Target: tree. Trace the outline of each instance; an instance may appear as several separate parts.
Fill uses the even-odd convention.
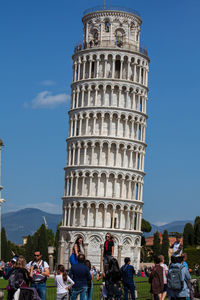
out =
[[[200,245],[200,218],[198,215],[195,219],[194,224],[194,239],[195,245]]]
[[[184,226],[183,239],[183,245],[185,249],[188,246],[193,246],[194,244],[194,229],[192,224],[190,223],[186,223],[185,228]]]
[[[32,237],[29,235],[28,234],[27,241],[27,242],[25,246],[25,255],[27,262],[32,261],[33,259],[33,252],[35,249],[33,245],[33,237]]]
[[[56,264],[58,260],[58,255],[59,241],[59,229],[62,224],[62,222],[60,222],[57,226],[57,230],[56,232],[54,246],[55,247],[54,254],[54,258]]]
[[[151,224],[147,221],[144,219],[142,219],[141,231],[142,230],[144,232],[150,232],[152,228]]]
[[[39,246],[38,249],[39,250],[41,251],[43,260],[48,261],[48,247],[47,236],[47,232],[46,228],[44,224],[42,224],[38,231],[39,236],[38,237]]]
[[[3,227],[2,226],[1,235],[1,259],[5,261],[6,263],[9,259],[8,254],[8,244],[6,234],[5,228]]]
[[[46,229],[47,235],[48,246],[53,246],[54,245],[55,237],[53,232],[52,229]]]
[[[32,239],[33,245],[33,251],[35,251],[35,250],[40,248],[39,241],[39,230],[35,232],[32,238],[33,240]]]
[[[166,229],[163,234],[163,237],[161,250],[161,254],[164,256],[165,262],[168,266],[169,262],[169,241],[168,232]]]
[[[154,234],[153,249],[153,253],[154,257],[157,256],[161,255],[160,254],[161,247],[160,246],[160,241],[159,232],[158,231],[155,233]]]

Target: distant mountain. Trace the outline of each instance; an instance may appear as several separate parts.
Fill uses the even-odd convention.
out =
[[[27,208],[19,211],[2,214],[2,227],[5,227],[7,236],[9,240],[17,244],[22,244],[24,236],[31,235],[44,223],[43,216],[45,217],[49,228],[56,232],[56,229],[62,218],[62,215],[54,214],[47,213],[39,209],[31,208]],[[189,222],[192,223],[194,222],[190,220],[183,221],[175,221],[161,226],[157,226],[151,223],[152,228],[152,232],[144,235],[147,236],[153,235],[157,231],[162,233],[165,229],[169,232],[183,232],[185,224]]]
[[[161,226],[157,226],[153,224],[151,224],[152,228],[151,232],[146,235],[146,236],[150,236],[154,234],[157,230],[158,231],[162,233],[163,233],[165,229],[166,231],[167,229],[168,233],[173,232],[177,232],[182,233],[184,231],[184,227],[186,223],[192,223],[193,225],[193,221],[189,220],[186,220],[182,221],[177,221],[171,222],[167,224]]]
[[[55,234],[58,223],[60,223],[62,216],[57,214],[52,214],[44,212],[39,209],[31,208],[26,208],[28,209],[19,210],[19,211],[2,214],[2,227],[5,227],[7,236],[8,239],[13,242],[17,244],[22,244],[24,236],[31,235],[44,223],[43,216],[45,217],[48,225],[48,228],[52,229]]]

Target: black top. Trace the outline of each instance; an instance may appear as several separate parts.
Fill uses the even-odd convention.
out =
[[[104,246],[104,257],[107,256],[111,256],[112,254],[112,248],[114,245],[114,244],[113,240],[108,240],[110,241],[105,241]]]

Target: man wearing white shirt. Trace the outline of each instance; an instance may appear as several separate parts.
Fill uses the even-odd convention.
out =
[[[179,257],[177,256],[181,256],[182,252],[182,248],[183,248],[180,240],[181,238],[181,236],[179,235],[176,236],[176,242],[173,244],[172,249],[173,247],[172,252],[172,256]]]
[[[39,297],[40,295],[41,300],[46,300],[46,281],[48,276],[49,278],[49,266],[46,262],[42,260],[42,255],[40,250],[36,250],[34,253],[34,260],[28,263],[27,267],[30,273],[30,275],[33,279],[32,280],[31,287],[33,287],[37,290]]]

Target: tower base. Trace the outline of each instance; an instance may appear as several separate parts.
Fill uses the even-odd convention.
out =
[[[114,257],[117,259],[120,266],[124,264],[124,257],[130,257],[131,263],[134,267],[137,272],[139,269],[140,262],[141,236],[141,232],[134,232],[120,230],[89,228],[76,228],[60,226],[60,241],[58,259],[58,263],[64,265],[68,270],[70,267],[69,258],[72,252],[73,247],[76,239],[80,235],[83,239],[86,258],[90,260],[92,266],[94,265],[96,268],[102,271],[103,269],[103,249],[105,240],[105,236],[107,232],[111,233],[114,239],[115,248],[114,249]]]

